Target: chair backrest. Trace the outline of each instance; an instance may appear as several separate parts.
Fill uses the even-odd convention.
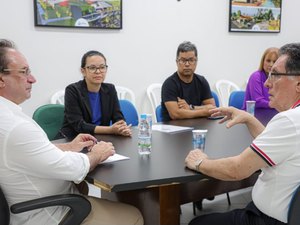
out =
[[[137,111],[135,107],[129,100],[128,100],[123,99],[119,100],[120,107],[125,119],[126,123],[128,124],[132,124],[132,126],[137,126],[138,124],[138,115]]]
[[[156,108],[156,114],[155,112],[157,122],[162,122],[162,109],[161,105],[158,105]]]
[[[33,118],[40,126],[45,132],[50,140],[54,140],[59,131],[62,126],[64,117],[64,105],[58,104],[47,104],[42,106],[41,106],[35,110],[34,115],[33,113]]]
[[[221,106],[228,106],[228,102],[230,94],[233,91],[237,91],[241,89],[234,83],[228,80],[218,80],[216,83],[216,89],[218,93],[218,95],[220,99]]]
[[[213,97],[215,101],[216,107],[219,107],[220,105],[218,95],[215,93],[217,92],[211,91]]]
[[[155,121],[157,121],[156,114],[156,107],[161,104],[161,92],[162,84],[160,83],[154,83],[150,85],[149,85],[147,89],[147,95],[151,105],[152,114],[155,115]]]
[[[50,103],[53,104],[59,104],[64,105],[64,100],[65,90],[61,90],[59,91],[58,91],[51,96]]]
[[[135,95],[133,91],[128,88],[120,86],[115,86],[117,92],[118,98],[119,100],[124,99],[130,100],[134,106],[135,104]]]
[[[0,186],[0,220],[2,225],[9,225],[10,223],[10,213],[7,201],[1,188]]]
[[[239,109],[242,109],[243,104],[245,96],[245,91],[235,91],[231,92],[229,99],[229,106],[232,106]]]
[[[294,194],[293,195],[292,199],[290,203],[288,214],[288,225],[298,225],[300,220],[300,212],[299,214],[300,208],[300,185],[296,190]]]

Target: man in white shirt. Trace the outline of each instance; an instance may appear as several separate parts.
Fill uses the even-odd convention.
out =
[[[99,163],[115,153],[113,143],[102,142],[95,144],[97,140],[93,136],[86,134],[80,134],[70,143],[53,145],[48,139],[44,131],[29,117],[25,115],[19,105],[31,96],[31,91],[32,85],[36,81],[29,68],[26,58],[16,49],[11,41],[7,40],[0,40],[0,153],[0,185],[7,199],[9,206],[16,203],[37,198],[59,194],[74,193],[79,193],[74,183],[80,183],[91,170]],[[139,211],[132,206],[120,203],[95,198],[87,197],[92,205],[92,211],[83,223],[84,225],[111,224],[143,224],[143,219]],[[11,225],[54,225],[60,222],[68,210],[66,207],[50,207],[19,214],[11,214]],[[78,152],[86,146],[90,151],[86,154]]]
[[[212,177],[222,180],[241,180],[248,177],[258,170],[262,171],[252,191],[252,197],[253,201],[247,205],[245,209],[238,209],[225,213],[218,213],[201,216],[194,219],[190,222],[190,225],[226,224],[261,225],[259,224],[278,225],[286,224],[289,206],[292,197],[300,182],[300,175],[299,171],[300,167],[300,97],[300,43],[286,44],[280,48],[279,57],[273,66],[265,85],[269,90],[270,100],[269,105],[280,112],[264,127],[257,119],[246,112],[233,108],[220,108],[211,110],[214,116],[226,116],[220,122],[228,121],[226,126],[229,128],[236,124],[245,123],[254,139],[252,144],[237,156],[219,159],[210,159],[206,154],[199,150],[192,150],[188,155],[185,160],[187,167]]]

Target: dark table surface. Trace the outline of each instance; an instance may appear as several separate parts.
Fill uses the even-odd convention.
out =
[[[197,173],[186,168],[184,162],[185,157],[192,148],[192,132],[188,131],[172,134],[163,133],[158,131],[153,131],[152,144],[152,151],[150,155],[139,156],[137,146],[137,129],[135,126],[132,137],[126,137],[110,135],[97,135],[97,140],[110,141],[114,144],[117,153],[130,157],[130,159],[106,164],[100,164],[93,171],[88,174],[88,179],[105,190],[114,192],[141,189],[152,186],[176,183],[183,183],[203,179],[204,175]],[[210,158],[217,158],[231,156],[238,154],[251,144],[252,139],[245,125],[237,125],[229,129],[226,128],[224,124],[218,124],[219,120],[211,120],[204,118],[172,121],[168,124],[193,127],[196,129],[208,129],[205,151]]]

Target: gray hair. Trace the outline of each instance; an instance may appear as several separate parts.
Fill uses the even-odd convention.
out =
[[[182,52],[187,52],[192,51],[194,52],[196,57],[198,56],[197,50],[196,46],[192,43],[188,41],[186,41],[182,43],[178,46],[176,58],[178,58],[179,54]]]
[[[279,56],[286,55],[287,55],[287,60],[285,65],[285,69],[287,73],[299,73],[300,75],[300,43],[292,43],[282,46],[279,50]]]
[[[10,61],[9,60],[7,56],[7,53],[8,49],[16,49],[15,45],[12,41],[5,39],[0,39],[0,73],[3,72],[3,69],[7,68],[8,65]]]

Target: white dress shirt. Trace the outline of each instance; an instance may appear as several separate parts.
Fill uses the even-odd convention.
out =
[[[0,96],[0,185],[6,196],[9,206],[16,203],[47,196],[77,192],[76,188],[71,181],[78,183],[82,181],[88,173],[90,166],[88,157],[84,154],[70,151],[63,151],[58,148],[49,141],[46,134],[35,121],[23,113],[21,107],[6,99]],[[50,207],[19,214],[11,214],[11,224],[16,225],[51,225],[58,224],[67,211],[66,207]]]

